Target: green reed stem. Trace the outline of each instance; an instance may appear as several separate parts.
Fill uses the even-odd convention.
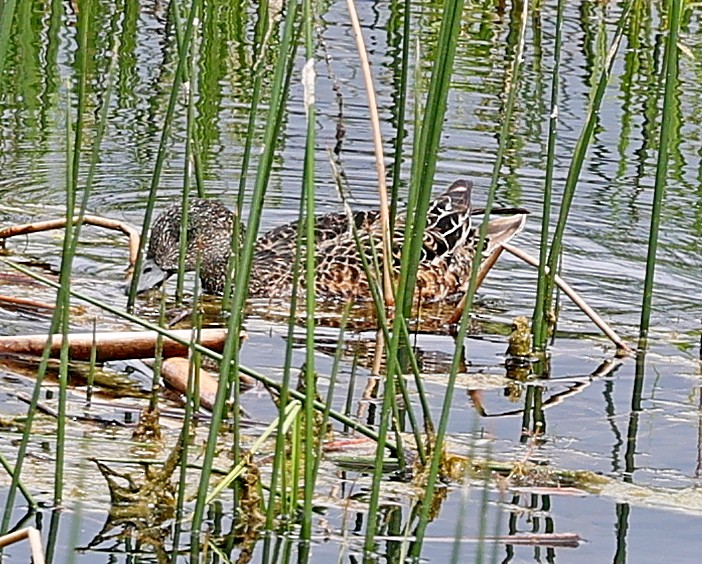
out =
[[[405,278],[401,275],[397,309],[409,317],[423,241],[426,220],[432,189],[445,113],[461,19],[464,4],[463,0],[445,0],[442,21],[436,48],[435,56],[424,115],[415,146],[414,156],[418,157],[413,162],[410,189],[410,201],[414,192],[417,208],[408,209],[408,219],[411,212],[414,219],[405,231],[405,242],[409,241],[410,245],[403,245],[402,261],[408,260]],[[406,260],[405,252],[409,253]]]
[[[156,195],[168,147],[168,143],[171,130],[180,87],[185,74],[186,65],[189,59],[188,55],[190,42],[193,36],[194,28],[194,19],[202,0],[193,0],[190,10],[182,43],[178,46],[177,63],[168,104],[162,127],[160,140],[149,190],[148,198],[141,230],[143,234],[147,234],[152,219]],[[144,249],[148,238],[144,236],[140,239],[139,249],[130,286],[127,308],[131,309],[135,303],[137,285],[144,258]]]
[[[425,432],[429,433],[433,433],[433,423],[429,404],[421,372],[415,355],[411,348],[407,349],[413,352],[408,356],[418,395],[424,421]],[[419,433],[418,424],[414,420],[413,411],[408,408],[408,415],[414,433],[417,445],[419,461],[423,464],[426,462],[426,455],[424,446]],[[403,320],[402,327],[402,337],[408,344],[410,341],[410,335],[406,320]],[[405,404],[410,408],[412,402],[409,397],[406,385],[400,384]],[[402,382],[402,377],[397,380]]]
[[[32,511],[36,511],[39,506],[37,501],[33,497],[28,489],[18,479],[18,488],[24,497],[26,501]],[[0,451],[0,465],[5,471],[9,476],[14,477],[15,471],[11,466],[9,462],[5,456]]]
[[[388,329],[389,325],[385,309],[385,304],[374,281],[381,279],[382,273],[378,261],[378,255],[375,248],[371,246],[373,268],[368,261],[366,244],[362,241],[358,230],[353,219],[353,213],[347,202],[339,175],[337,174],[338,189],[345,207],[354,243],[358,251],[364,275],[369,282],[369,286],[374,309],[377,317],[379,330],[383,333],[384,344],[391,343],[387,351],[388,365],[386,369],[387,374],[391,374],[393,370],[397,373],[397,382],[405,399],[410,398],[404,381],[399,374],[399,366],[397,348],[393,349],[391,336]],[[412,402],[406,402],[408,416],[416,441],[420,459],[424,461],[424,450],[421,439],[421,432],[412,408]],[[417,384],[420,395],[424,392],[415,355],[411,347],[407,347],[407,353]],[[425,425],[431,426],[431,419],[426,398],[422,397],[421,402],[422,407],[426,409],[424,413],[425,419]],[[410,343],[406,322],[403,318],[402,327],[402,335],[406,343]],[[378,451],[382,453],[383,449],[379,444]],[[346,405],[351,401],[350,395]]]
[[[191,345],[189,354],[191,359],[192,371],[192,383],[188,382],[188,399],[192,404],[193,411],[197,412],[200,408],[201,399],[200,395],[201,387],[201,373],[202,355],[196,348]],[[192,312],[191,315],[191,324],[194,332],[190,343],[196,343],[200,341],[202,326],[202,313],[200,307],[200,299],[202,296],[200,289],[199,271],[201,265],[198,260],[197,271],[197,278],[194,286]],[[236,397],[237,401],[232,407],[233,410],[240,411],[240,406]]]
[[[623,7],[612,42],[607,54],[604,67],[601,72],[594,95],[589,106],[583,129],[578,139],[570,165],[565,185],[560,208],[559,216],[554,233],[549,254],[547,280],[544,292],[543,311],[543,317],[548,316],[553,300],[555,281],[565,228],[577,184],[591,138],[598,120],[599,113],[606,88],[611,76],[616,56],[626,28],[627,19],[633,2],[629,0]],[[541,333],[537,340],[541,345],[547,340],[546,324],[542,323]]]
[[[380,494],[380,488],[384,464],[390,415],[393,413],[392,404],[395,400],[395,380],[388,366],[384,380],[383,400],[381,406],[380,419],[378,425],[378,438],[375,456],[373,478],[367,515],[367,525],[364,546],[364,550],[368,553],[374,550]],[[390,355],[387,359],[390,363]]]
[[[192,135],[187,138],[193,143],[192,159],[191,164],[193,165],[198,197],[205,198],[204,176],[201,158],[202,151],[200,145],[197,128],[193,128]],[[170,2],[168,12],[173,21],[177,50],[180,52],[182,41],[182,34],[180,18],[179,19],[176,3]],[[192,78],[195,73],[196,66],[195,65],[196,58],[191,54],[191,66],[190,70],[184,68],[183,82],[190,82],[190,93],[194,92],[195,82]]]
[[[323,440],[326,433],[329,416],[334,397],[334,393],[342,355],[344,350],[345,342],[345,333],[351,309],[352,303],[350,301],[345,304],[342,314],[334,357],[330,375],[325,404],[326,407],[322,414],[321,430],[316,452],[315,463],[315,470],[314,475],[317,476],[322,456]]]
[[[7,59],[7,55],[9,47],[11,34],[12,23],[13,23],[16,4],[16,0],[6,0],[0,7],[0,76],[3,76],[5,63]]]
[[[86,407],[90,407],[94,390],[94,385],[95,371],[97,360],[97,346],[96,342],[97,324],[97,319],[93,316],[92,323],[92,334],[93,338],[92,341],[89,361],[88,374],[86,382]]]
[[[447,99],[464,1],[460,0],[445,0],[443,14],[422,127],[416,134],[413,155],[418,158],[413,162],[409,204],[407,211],[396,304],[396,315],[388,348],[385,390],[382,413],[386,414],[391,402],[390,395],[394,396],[394,377],[400,373],[397,355],[400,343],[401,328],[405,317],[409,317],[413,302],[414,290],[426,221]],[[364,550],[368,553],[374,550],[379,498],[379,487],[382,474],[382,463],[376,464],[370,498]],[[376,461],[382,456],[383,445],[381,441],[377,446]],[[383,426],[385,422],[382,418],[379,434],[383,438]]]
[[[265,56],[270,45],[274,28],[269,26],[269,20],[275,19],[266,16],[270,13],[266,3],[266,9],[258,11],[265,19],[259,28],[264,32],[263,39],[257,50],[254,71],[256,79],[251,105],[245,149],[247,156],[242,164],[240,184],[237,196],[237,214],[241,215],[246,187],[245,179],[248,175],[248,162],[253,145],[253,141],[256,137],[256,110],[261,103],[261,96]],[[294,56],[298,42],[299,28],[293,28],[293,37],[288,47],[290,53],[281,88],[281,92],[285,93],[280,99],[272,98],[279,102],[279,109],[274,114],[273,130],[280,131],[283,117],[283,107],[289,91],[294,65]],[[237,251],[232,255],[235,262],[236,268],[240,268],[240,236],[238,230],[239,222],[235,222],[235,228],[233,232],[234,239],[231,243]],[[292,339],[286,346],[287,373],[283,376],[289,389],[290,377],[290,363],[292,359]],[[238,377],[234,380],[233,395],[237,405],[239,392]],[[239,427],[239,412],[233,414],[232,426],[236,431]],[[238,342],[233,352],[233,360],[232,367],[238,365]],[[238,442],[234,442],[233,458],[238,460]],[[299,268],[300,255],[297,255],[294,270]],[[288,404],[288,393],[285,402],[281,402],[281,411]],[[301,198],[299,218],[301,216],[304,199]],[[291,311],[295,313],[297,296],[293,301],[295,305]],[[250,222],[247,230],[252,229]],[[283,481],[283,490],[287,486]],[[290,328],[290,336],[294,330]],[[257,205],[252,201],[252,207]],[[302,237],[301,231],[297,236]],[[282,11],[282,6],[277,7]],[[267,186],[267,177],[265,182]]]
[[[477,277],[480,266],[479,254],[475,254],[477,259],[473,261],[469,285],[466,295],[466,300],[456,337],[456,345],[447,384],[425,489],[415,533],[416,540],[410,552],[413,557],[419,557],[430,514],[443,453],[444,442],[449,419],[457,375],[462,362],[464,345],[469,320],[477,285]],[[476,249],[482,249],[486,238],[490,213],[494,202],[496,189],[501,172],[502,163],[510,134],[512,112],[516,101],[523,56],[529,8],[529,4],[526,0],[522,6],[519,36],[514,51],[510,75],[505,78],[504,82],[507,93],[507,99],[503,114],[498,147],[490,187],[488,192],[483,221],[480,227]]]
[[[678,82],[678,39],[681,21],[682,0],[672,0],[669,5],[669,26],[663,61],[665,86],[663,102],[660,138],[649,234],[648,249],[640,325],[639,341],[638,346],[640,350],[646,350],[648,343],[648,336],[650,324],[651,308],[661,210],[667,176],[669,152],[675,121],[676,90]]]
[[[428,400],[415,356],[412,348],[407,321],[404,317],[401,321],[402,337],[409,353],[410,366],[413,372],[418,395],[423,414],[425,431],[433,434],[434,426]],[[419,158],[419,137],[416,132],[421,130],[421,116],[422,102],[421,97],[423,82],[421,71],[421,60],[419,43],[417,41],[416,50],[415,70],[413,78],[414,88],[414,110],[413,122],[415,134],[413,145],[412,162],[417,162]],[[408,210],[415,210],[417,206],[418,191],[410,191],[409,197]],[[404,234],[404,241],[408,241],[407,236],[413,228],[413,221],[412,214],[408,212],[405,219],[410,223],[410,230],[406,230]],[[422,440],[418,442],[418,452],[423,465],[426,462]]]
[[[238,364],[239,333],[248,286],[253,257],[253,252],[258,231],[265,193],[280,131],[281,117],[288,91],[286,78],[288,69],[295,52],[295,28],[294,24],[297,11],[297,3],[293,1],[287,3],[287,11],[280,46],[280,54],[276,62],[264,135],[264,148],[260,157],[246,232],[245,242],[236,274],[236,291],[233,296],[228,327],[229,335],[223,352],[219,383],[216,396],[200,480],[200,491],[206,491],[210,476],[219,433],[230,382],[235,381],[241,368]],[[197,501],[194,510],[191,543],[191,555],[196,558],[199,553],[199,542],[198,535],[201,528],[204,514],[205,500],[201,496]]]
[[[71,162],[72,173],[67,181],[67,207],[65,236],[60,280],[61,286],[65,284],[70,291],[70,274],[82,227],[80,221],[71,229],[78,191],[78,177],[82,147],[84,116],[87,99],[88,61],[89,55],[88,38],[94,16],[95,2],[88,0],[83,7],[79,28],[79,48],[78,53],[80,64],[79,90],[77,116],[74,142],[71,150],[69,132],[68,148],[68,158]],[[55,495],[58,504],[62,498],[63,466],[65,455],[65,430],[61,428],[65,423],[66,395],[68,375],[68,335],[70,327],[70,292],[59,292],[57,299],[61,301],[62,316],[61,327],[62,338],[59,375],[60,388],[59,397],[59,413],[57,439],[57,469]],[[98,121],[87,174],[77,218],[82,219],[85,214],[92,190],[94,177],[100,158],[101,145],[107,126],[110,101],[114,85],[114,78],[118,59],[120,42],[117,35],[113,34],[110,51],[112,55],[108,64],[106,84]],[[70,121],[66,130],[70,130]]]
[[[158,403],[161,378],[161,374],[163,362],[163,335],[158,332],[154,350],[154,362],[152,368],[152,384],[149,405],[149,409],[153,411],[157,409]],[[163,328],[167,328],[166,315],[166,309],[167,299],[166,284],[161,289],[159,304],[159,312],[158,325]]]
[[[558,0],[555,27],[553,66],[551,74],[551,86],[550,109],[547,146],[546,175],[544,185],[539,260],[537,290],[532,324],[533,344],[534,350],[541,351],[545,349],[548,331],[544,320],[544,315],[547,310],[545,304],[547,273],[548,240],[549,234],[550,216],[555,166],[555,152],[557,135],[558,115],[558,96],[560,85],[560,65],[564,0]]]
[[[306,206],[305,237],[305,263],[306,355],[305,384],[306,398],[304,403],[305,421],[305,446],[303,508],[300,536],[302,540],[310,540],[312,527],[312,499],[315,491],[316,449],[314,443],[314,433],[316,429],[314,421],[314,405],[316,386],[314,356],[315,358],[315,262],[315,146],[316,108],[314,100],[316,83],[314,33],[314,14],[311,0],[303,0],[303,22],[305,38],[306,61],[302,73],[307,126],[303,180]]]
[[[243,147],[237,196],[236,213],[239,219],[242,214],[244,198],[246,193],[249,176],[250,163],[254,140],[256,139],[257,113],[258,106],[261,102],[261,93],[265,67],[264,63],[270,42],[269,11],[268,0],[263,0],[259,3],[256,30],[255,61],[253,65],[253,81],[251,101],[251,109],[248,116],[247,129]],[[238,253],[240,237],[240,231],[239,222],[235,222],[235,226],[232,233],[232,248],[238,251],[231,257],[238,269],[240,259]],[[225,282],[223,308],[227,307],[231,289],[231,280],[228,276]],[[235,270],[230,268],[230,273]]]
[[[390,226],[392,231],[394,225],[397,212],[403,155],[403,141],[405,136],[406,110],[409,75],[409,60],[411,31],[410,26],[412,12],[411,11],[411,0],[405,0],[403,6],[403,20],[401,54],[401,61],[399,81],[396,92],[397,96],[397,119],[393,152],[392,176],[390,210]]]
[[[188,75],[189,80],[184,82],[187,92],[186,121],[186,135],[184,161],[182,198],[181,211],[182,215],[180,229],[179,242],[178,269],[176,283],[176,303],[181,304],[183,299],[184,283],[186,269],[185,265],[188,242],[189,202],[194,164],[193,140],[195,116],[195,104],[194,95],[196,86],[197,36],[196,33],[190,43],[189,61],[190,65]]]
[[[288,321],[285,356],[283,366],[283,377],[279,393],[278,407],[279,411],[279,426],[276,437],[273,465],[271,473],[269,502],[266,515],[266,530],[272,530],[274,525],[276,504],[275,495],[279,477],[281,478],[281,509],[278,514],[286,514],[285,510],[291,509],[287,502],[288,474],[285,470],[286,466],[286,437],[282,427],[285,419],[284,414],[289,402],[292,359],[293,353],[293,339],[296,327],[300,266],[302,251],[302,243],[303,229],[298,229],[295,238],[295,254],[292,266],[292,288]],[[306,203],[304,195],[304,188],[303,184],[299,201],[298,218],[298,225],[302,225]],[[293,515],[288,515],[292,520]]]
[[[187,463],[193,417],[193,413],[199,409],[200,403],[200,382],[201,354],[191,345],[190,350],[190,360],[186,390],[186,398],[179,442],[182,447],[175,507],[175,519],[171,554],[173,562],[177,561],[186,495],[187,479]],[[200,293],[199,288],[199,263],[193,296],[191,319],[192,334],[191,342],[196,343],[200,340],[202,325],[199,304]],[[161,306],[159,324],[163,327],[165,308],[165,299],[166,293],[164,288],[162,292]],[[162,343],[162,337],[159,333],[157,344],[157,354],[160,354],[159,343]],[[159,389],[154,381],[153,390]],[[152,406],[153,410],[157,406]]]
[[[79,56],[82,61],[80,72],[82,78],[80,82],[78,107],[79,111],[75,134],[75,145],[73,145],[70,110],[70,101],[67,105],[66,120],[66,144],[67,152],[66,187],[66,227],[63,246],[62,261],[59,280],[62,289],[57,296],[57,312],[60,318],[59,324],[62,337],[60,352],[58,409],[56,447],[56,465],[54,477],[54,504],[60,504],[63,496],[63,471],[65,456],[65,431],[68,376],[68,339],[70,315],[70,296],[67,290],[70,286],[70,273],[75,250],[75,242],[78,237],[79,226],[71,228],[76,202],[78,166],[80,159],[80,140],[82,136],[82,110],[84,106],[85,90],[86,60],[85,47],[87,39],[88,20],[90,16],[90,9],[83,14],[81,39],[82,51],[79,51]]]
[[[76,190],[77,186],[75,180],[77,172],[75,162],[80,160],[80,149],[73,146],[71,118],[70,96],[66,108],[66,227],[64,235],[61,269],[59,279],[61,288],[57,295],[57,311],[62,339],[60,351],[59,388],[56,446],[56,456],[54,480],[54,504],[58,505],[62,501],[63,491],[63,469],[65,454],[65,434],[66,400],[68,372],[68,345],[70,297],[67,291],[70,287],[71,245],[75,230],[71,228],[75,209]],[[84,78],[81,82],[79,99],[84,95]],[[77,118],[77,127],[79,130],[82,120],[80,112]],[[87,31],[87,23],[83,20],[82,31]],[[80,136],[76,130],[75,138],[79,140]],[[86,34],[81,34],[84,40]],[[83,54],[84,65],[86,59]],[[79,101],[78,108],[82,106]],[[85,71],[84,66],[80,71]],[[85,72],[80,72],[83,77]]]

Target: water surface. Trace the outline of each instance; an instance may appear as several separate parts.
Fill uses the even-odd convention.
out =
[[[699,292],[702,261],[699,244],[702,225],[699,102],[702,98],[697,61],[702,55],[699,15],[691,10],[683,26],[673,149],[669,163],[654,298],[651,350],[638,377],[633,359],[622,360],[604,376],[592,375],[604,361],[612,361],[614,348],[571,303],[564,302],[551,358],[549,380],[505,385],[504,351],[510,319],[532,313],[537,274],[529,266],[505,255],[483,286],[479,298],[483,333],[466,341],[467,374],[454,397],[449,428],[452,447],[463,453],[477,443],[501,460],[536,460],[558,468],[599,472],[623,487],[581,496],[489,491],[487,534],[574,533],[584,540],[575,548],[497,544],[499,561],[695,561],[698,555],[696,537],[702,508],[694,495],[702,468],[700,439]],[[663,47],[667,2],[637,3],[630,18],[567,224],[562,275],[631,343],[638,331],[660,122]],[[75,5],[66,3],[57,17],[47,2],[20,2],[0,85],[0,225],[62,216],[65,204],[65,126],[67,106],[75,117],[78,68]],[[92,141],[110,42],[118,34],[117,77],[89,212],[141,224],[174,70],[174,36],[164,4],[102,3],[91,27],[86,139]],[[484,200],[492,172],[521,4],[499,6],[471,1],[465,7],[435,181],[437,195],[459,176],[475,180],[474,201]],[[240,3],[207,3],[199,46],[197,122],[207,195],[235,205],[251,90],[251,54],[255,7]],[[336,143],[338,107],[334,84],[343,98],[344,139],[341,156],[356,209],[378,206],[364,83],[344,1],[319,6],[319,31],[331,62],[332,77],[321,57],[317,65],[317,206],[320,212],[341,209],[326,151]],[[553,1],[530,13],[523,73],[497,194],[499,205],[526,207],[533,212],[517,244],[534,255],[538,252],[547,137],[555,12]],[[566,7],[560,80],[558,147],[555,173],[557,200],[621,9],[618,3],[579,1]],[[266,198],[262,230],[293,220],[298,210],[306,123],[300,81],[301,57],[294,73],[284,130]],[[74,429],[67,484],[92,484],[66,502],[74,510],[81,499],[79,546],[86,547],[100,528],[108,505],[107,488],[80,452],[117,453],[129,439],[128,431],[87,427]],[[398,109],[394,89],[399,67],[396,4],[360,1],[358,8],[371,57],[388,155]],[[123,307],[122,287],[127,260],[126,241],[118,234],[86,227],[73,272],[75,289]],[[476,556],[481,492],[453,485],[429,531],[423,557],[438,562],[449,560],[455,535],[462,537],[461,556]],[[314,522],[318,537],[330,541],[312,548],[321,560],[351,559],[362,547],[364,508],[342,509],[364,483],[364,476],[341,474],[342,492],[328,486],[337,501]],[[254,315],[247,320],[248,337],[241,363],[276,377],[282,370],[286,326]],[[417,338],[434,415],[439,417],[454,341],[447,335],[422,335]],[[47,273],[58,273],[62,240],[59,231],[19,238],[9,243],[10,257]],[[178,198],[182,187],[186,118],[180,105],[158,194],[159,210]],[[420,72],[427,80],[442,9],[436,2],[415,2],[411,37],[421,48]],[[22,414],[21,394],[31,393],[31,372],[8,366],[0,371],[0,416]],[[30,447],[38,497],[51,499],[53,442],[48,422]],[[374,336],[369,332],[349,335],[338,387],[343,390],[351,377],[366,383],[371,371],[359,352]],[[46,332],[49,315],[0,306],[0,326],[4,335]],[[75,329],[90,330],[94,316],[101,329],[122,328],[124,323],[90,307],[72,320]],[[318,371],[329,374],[337,332],[319,329]],[[52,302],[52,290],[4,281],[1,293]],[[275,411],[266,394],[246,393],[244,406],[265,422]],[[128,546],[100,544],[76,556],[77,561],[102,561],[101,549],[125,560]],[[398,498],[396,510],[384,509],[387,522],[407,520],[409,500]],[[2,453],[12,459],[18,432],[10,428],[0,439]],[[122,400],[111,407],[118,418],[139,408],[138,400]],[[354,398],[354,410],[371,420],[360,386]],[[387,559],[397,559],[393,543],[378,546]],[[137,392],[149,379],[137,374],[131,377]],[[73,526],[70,512],[62,517],[61,532]],[[81,175],[85,175],[91,152],[87,143]],[[294,367],[305,362],[302,347],[293,358]],[[535,416],[544,435],[533,438]],[[406,183],[411,163],[405,161],[401,172]],[[19,558],[22,547],[12,547],[10,555]],[[80,406],[80,384],[72,405]],[[631,402],[638,385],[641,402]]]

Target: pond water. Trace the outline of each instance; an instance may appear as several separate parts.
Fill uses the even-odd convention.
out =
[[[505,379],[504,355],[511,319],[532,314],[537,274],[531,267],[505,254],[478,294],[481,334],[466,339],[467,374],[460,377],[449,424],[450,448],[464,454],[477,447],[504,461],[536,460],[553,468],[596,472],[609,479],[606,486],[587,493],[489,490],[484,504],[481,489],[452,485],[427,533],[423,555],[430,562],[450,561],[460,536],[460,560],[479,557],[480,513],[487,512],[486,536],[514,537],[487,544],[486,553],[501,561],[634,562],[698,562],[702,504],[697,491],[702,470],[702,409],[699,350],[702,208],[700,32],[699,11],[688,10],[680,41],[680,80],[675,91],[675,127],[661,225],[649,354],[638,371],[634,359],[614,360],[614,348],[571,303],[563,301],[547,379],[516,383]],[[661,67],[668,2],[635,3],[577,189],[564,243],[562,276],[632,345],[638,332],[658,144],[663,74]],[[65,207],[66,107],[76,99],[76,3],[45,2],[18,2],[0,85],[0,226],[62,216]],[[111,38],[119,36],[116,83],[88,210],[92,213],[141,225],[174,71],[174,34],[164,3],[98,2],[89,32],[87,139],[92,140]],[[474,201],[484,200],[493,168],[521,3],[469,2],[465,6],[435,181],[437,194],[459,177],[475,181]],[[251,91],[251,46],[256,7],[240,2],[208,1],[200,24],[197,125],[207,195],[235,206]],[[335,145],[338,109],[334,85],[344,100],[342,158],[354,208],[377,208],[376,178],[365,91],[345,1],[320,4],[318,31],[331,64],[317,63],[317,207],[320,212],[341,209],[326,151]],[[525,207],[533,213],[515,243],[538,256],[547,137],[556,2],[541,2],[530,8],[523,73],[497,194],[498,205]],[[132,431],[124,427],[80,424],[70,431],[65,513],[42,513],[38,522],[46,545],[49,522],[58,532],[53,561],[125,561],[141,549],[114,538],[90,545],[102,527],[110,501],[107,486],[87,456],[122,457]],[[555,180],[558,200],[597,76],[603,66],[621,9],[620,2],[582,1],[566,3]],[[366,513],[352,498],[368,484],[362,475],[329,469],[321,488],[327,509],[314,517],[314,561],[356,561],[362,548]],[[297,218],[306,127],[300,79],[301,57],[294,72],[284,131],[266,198],[262,230]],[[388,154],[398,105],[393,93],[399,65],[396,3],[364,1],[357,5],[371,59]],[[127,245],[119,234],[86,227],[73,272],[73,287],[122,308]],[[248,339],[242,349],[241,363],[278,379],[285,356],[286,324],[254,314],[246,320]],[[105,386],[102,414],[122,423],[142,407],[150,376],[115,365]],[[441,409],[454,341],[447,335],[419,334],[416,341],[434,416]],[[41,501],[51,500],[54,449],[53,420],[48,418],[35,429],[25,470],[29,487]],[[370,332],[347,333],[338,389],[357,379],[353,411],[372,423],[361,389],[372,375],[365,352],[376,337]],[[62,234],[55,230],[9,241],[9,258],[50,274],[59,272]],[[158,210],[178,199],[183,183],[185,114],[179,107],[158,194]],[[0,421],[23,413],[33,385],[33,366],[0,366]],[[417,2],[413,6],[412,38],[422,49],[421,75],[428,77],[442,9],[437,2]],[[0,305],[0,333],[13,336],[47,331],[50,314]],[[53,290],[14,281],[0,265],[0,294],[53,302]],[[125,328],[125,323],[88,305],[71,318],[75,330]],[[403,534],[410,501],[401,494],[383,510],[387,534]],[[267,394],[255,391],[244,394],[244,406],[257,422],[269,422],[276,411]],[[330,373],[337,331],[319,329],[317,370]],[[576,534],[575,545],[521,544],[520,534]],[[2,425],[0,452],[12,462],[20,435],[15,427]],[[379,559],[399,560],[396,544],[379,539]],[[158,458],[161,450],[134,443],[129,454]],[[69,410],[82,411],[82,384],[74,388]],[[163,409],[173,411],[172,429],[177,429],[178,403],[165,397]],[[26,557],[18,544],[7,551],[12,561]],[[141,300],[138,309],[153,316],[158,306]],[[0,503],[4,503],[8,475],[0,473]],[[302,340],[292,366],[302,366],[305,355]],[[533,438],[536,417],[544,434]],[[24,509],[18,505],[12,518],[20,520]],[[91,154],[84,150],[83,177]],[[253,557],[263,559],[260,542]]]

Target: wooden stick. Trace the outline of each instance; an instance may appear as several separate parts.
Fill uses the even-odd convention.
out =
[[[487,275],[494,265],[505,248],[499,246],[484,260],[477,275],[476,290],[480,287]],[[464,294],[459,303],[454,310],[445,323],[450,324],[454,324],[459,321],[465,308],[467,294]]]
[[[560,289],[567,295],[576,306],[580,308],[607,337],[624,353],[629,353],[633,351],[616,333],[585,301],[582,297],[557,274],[554,281]],[[533,266],[538,268],[539,264],[538,260],[527,253],[508,243],[502,243],[484,262],[479,273],[477,288],[482,282],[503,250],[506,250],[518,258]],[[465,307],[465,294],[452,313],[446,320],[446,324],[454,324],[460,319]]]
[[[563,280],[560,276],[556,275],[554,280],[557,285],[571,300],[576,306],[580,308],[607,337],[622,351],[628,353],[633,351],[616,333],[585,301],[578,293]],[[505,242],[502,246],[510,253],[531,265],[538,268],[539,264],[538,260],[527,253]]]
[[[5,547],[28,538],[30,546],[32,559],[31,559],[34,564],[44,564],[45,561],[43,551],[40,532],[35,528],[33,527],[28,527],[0,536],[0,548]]]
[[[13,306],[29,308],[51,310],[55,310],[55,304],[34,300],[32,299],[16,297],[4,295],[0,295],[0,303],[8,304]]]
[[[81,333],[68,335],[70,358],[74,360],[89,360],[94,340],[98,361],[115,360],[122,360],[134,358],[150,358],[154,356],[158,333],[154,331],[133,332]],[[0,354],[22,354],[40,356],[47,341],[47,335],[25,335],[21,336],[0,336]],[[227,335],[226,329],[202,329],[200,344],[218,352],[222,351]],[[186,356],[189,348],[164,336],[162,353],[164,357]],[[52,337],[51,356],[57,358],[60,352],[62,335],[57,334]],[[193,331],[187,329],[171,331],[176,337],[190,341]]]
[[[133,267],[136,261],[139,246],[140,234],[138,230],[132,226],[122,221],[91,215],[84,215],[82,223],[119,231],[123,232],[129,236],[129,255],[130,267]],[[4,240],[14,236],[62,228],[66,227],[66,218],[59,218],[59,219],[30,223],[21,225],[11,226],[0,229],[0,242],[4,246]],[[73,221],[74,225],[78,223],[78,216]]]

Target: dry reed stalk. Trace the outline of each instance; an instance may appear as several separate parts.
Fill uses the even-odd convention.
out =
[[[366,88],[375,154],[376,169],[378,177],[378,187],[380,199],[380,211],[383,245],[383,289],[384,299],[386,307],[392,307],[394,303],[394,298],[390,268],[391,260],[391,240],[389,216],[389,203],[387,193],[386,174],[379,117],[376,98],[370,66],[363,36],[355,5],[354,0],[347,0],[347,4],[359,55],[359,59]]]

